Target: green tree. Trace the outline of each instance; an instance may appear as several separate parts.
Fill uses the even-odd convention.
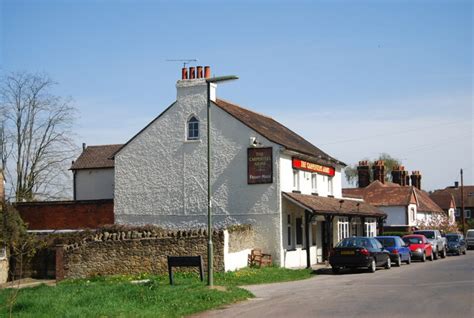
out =
[[[369,166],[372,166],[375,161],[379,160],[383,160],[385,163],[385,181],[392,181],[391,174],[392,170],[397,166],[401,166],[401,160],[393,157],[386,153],[381,153],[378,157],[373,160],[367,158],[361,159],[369,161]],[[358,179],[358,174],[357,169],[358,163],[353,165],[348,165],[344,170],[346,181],[350,184],[357,185]],[[370,168],[371,179],[373,179],[373,172]]]

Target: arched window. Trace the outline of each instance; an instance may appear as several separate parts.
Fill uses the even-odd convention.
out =
[[[195,140],[199,139],[199,121],[196,117],[192,116],[188,121],[188,122],[187,140]]]

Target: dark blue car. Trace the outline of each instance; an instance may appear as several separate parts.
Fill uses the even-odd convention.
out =
[[[411,256],[409,247],[406,244],[399,236],[379,236],[375,237],[384,247],[390,253],[390,257],[391,261],[395,263],[396,266],[401,266],[402,261],[407,263],[405,264],[411,264]]]

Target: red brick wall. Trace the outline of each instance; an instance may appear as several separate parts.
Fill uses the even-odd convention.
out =
[[[15,206],[24,222],[28,223],[28,230],[75,229],[84,229],[86,228],[93,229],[103,225],[114,223],[113,200],[93,200],[89,201],[62,201],[40,202],[34,202],[16,203]]]

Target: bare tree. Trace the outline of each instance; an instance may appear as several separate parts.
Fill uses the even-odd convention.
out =
[[[47,75],[24,73],[12,73],[1,78],[0,91],[0,147],[1,163],[4,170],[11,196],[17,201],[29,201],[41,199],[55,199],[65,197],[65,192],[71,183],[65,180],[69,175],[67,171],[67,165],[74,156],[75,152],[71,129],[74,121],[75,110],[70,100],[56,96],[51,92],[55,83]]]

